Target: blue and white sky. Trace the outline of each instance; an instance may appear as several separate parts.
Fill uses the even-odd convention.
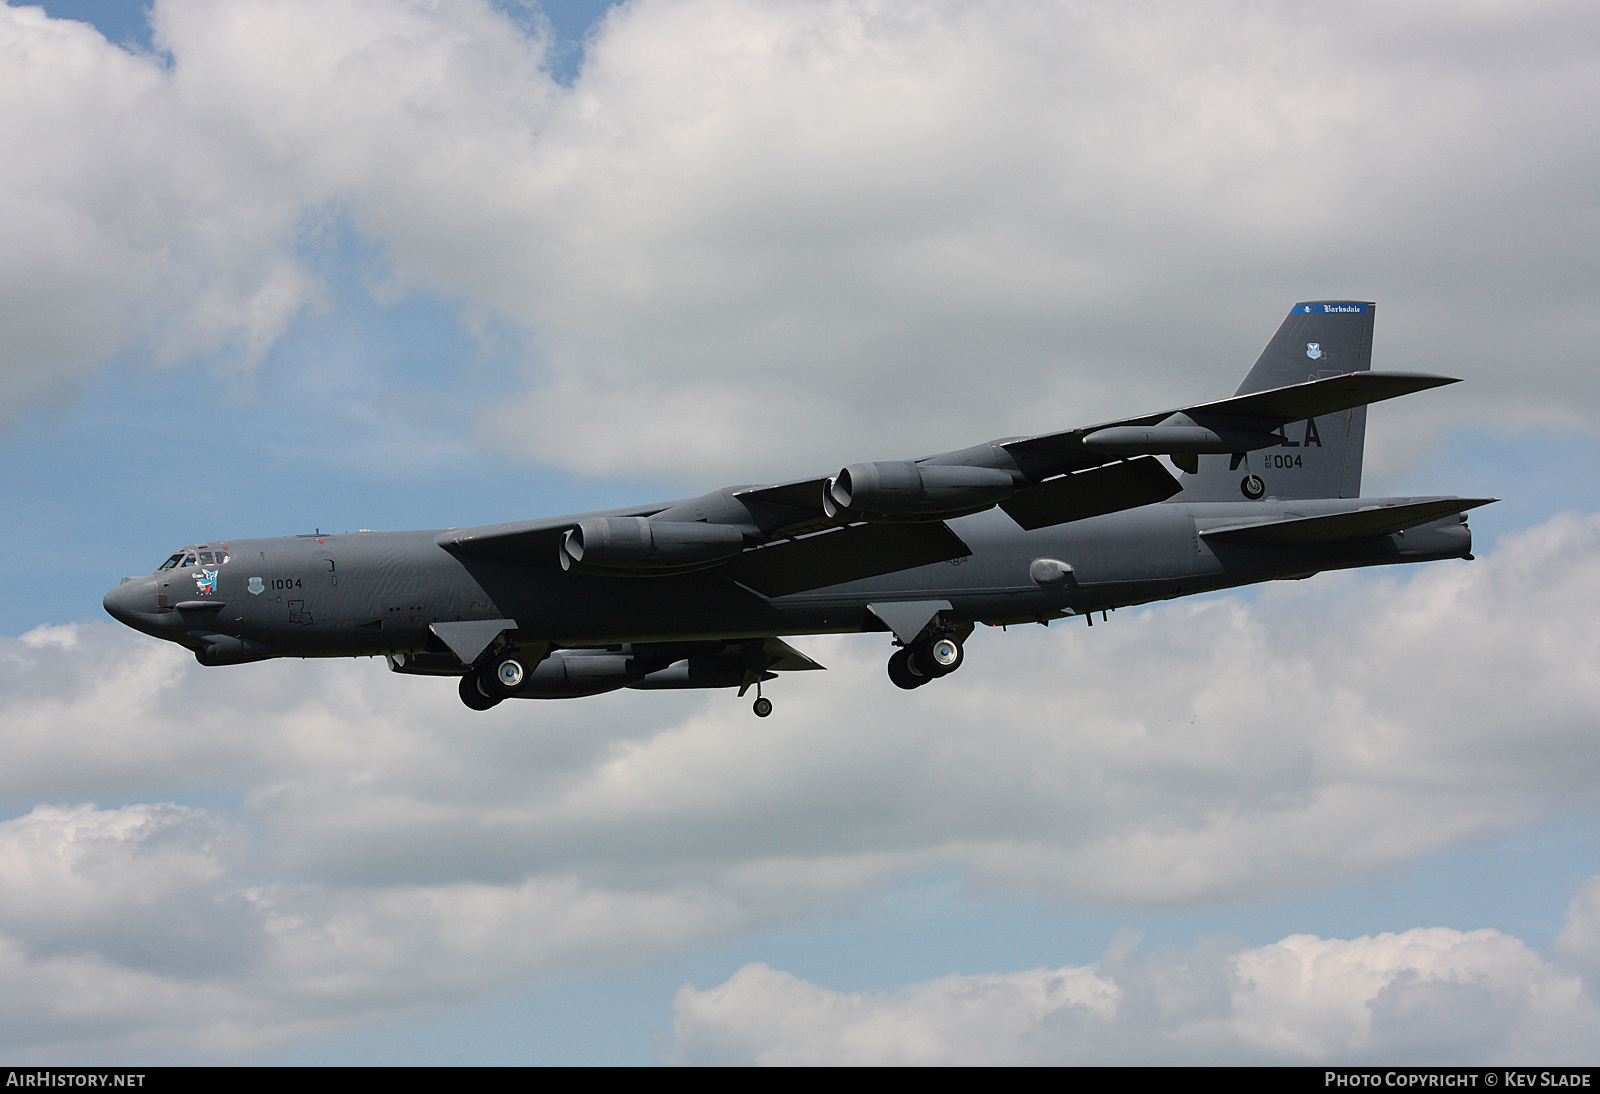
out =
[[[1081,4],[706,0],[555,4],[463,0],[55,1],[0,9],[0,575],[0,1047],[15,1062],[1596,1062],[1600,1015],[1600,394],[1592,365],[1600,324],[1600,10],[1587,3]],[[960,675],[916,694],[888,684],[882,635],[797,639],[830,670],[781,680],[766,722],[729,692],[622,694],[467,712],[449,682],[393,676],[379,660],[211,668],[105,618],[102,593],[189,541],[331,529],[461,526],[624,504],[1083,423],[1228,394],[1295,299],[1378,300],[1375,367],[1451,373],[1466,382],[1373,410],[1365,493],[1501,496],[1474,516],[1478,560],[1338,575],[1117,613],[1106,624],[975,635]]]

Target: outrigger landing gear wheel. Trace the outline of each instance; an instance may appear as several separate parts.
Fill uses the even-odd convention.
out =
[[[752,709],[756,716],[762,718],[766,718],[772,713],[773,705],[770,699],[758,696],[754,701]]]
[[[480,673],[476,670],[470,670],[460,679],[459,694],[462,701],[469,708],[478,711],[485,711],[498,704],[501,700],[486,694],[480,685]]]

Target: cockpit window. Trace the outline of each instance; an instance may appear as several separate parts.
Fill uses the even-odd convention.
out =
[[[199,556],[199,563],[202,565],[211,565],[215,562],[214,557],[212,552],[201,552]]]
[[[187,566],[191,566],[195,564],[196,560],[196,553],[191,551],[185,554],[180,565]]]
[[[179,565],[183,556],[181,552],[172,556],[168,559],[158,568],[158,572],[169,570]]]

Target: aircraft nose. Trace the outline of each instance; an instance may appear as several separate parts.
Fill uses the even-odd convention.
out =
[[[143,587],[145,583],[136,578],[124,578],[120,584],[109,591],[105,596],[103,602],[105,609],[113,618],[126,625],[137,628],[141,605],[141,593],[145,592]]]

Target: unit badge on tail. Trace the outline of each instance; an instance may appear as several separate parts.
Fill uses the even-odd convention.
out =
[[[1314,342],[1307,343],[1306,356],[1313,360],[1320,359],[1323,355],[1320,343]]]

